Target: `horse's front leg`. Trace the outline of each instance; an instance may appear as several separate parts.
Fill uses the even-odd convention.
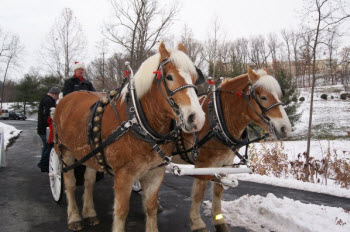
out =
[[[74,175],[74,170],[71,170],[65,173],[64,174],[64,183],[65,187],[68,206],[67,205],[68,223],[68,228],[69,230],[78,231],[83,229],[83,223],[79,213],[79,210],[76,201],[75,197],[76,183],[76,179]],[[63,157],[64,162],[68,165],[72,165],[74,162],[74,157],[67,151],[65,151],[63,155],[64,159]]]
[[[207,232],[206,225],[202,219],[200,215],[200,207],[203,200],[207,184],[207,181],[196,178],[194,178],[194,182],[192,192],[192,202],[190,212],[190,216],[191,230],[194,232]]]
[[[158,202],[158,194],[165,172],[165,168],[156,168],[151,171],[147,172],[140,180],[142,187],[143,192],[142,197],[142,198],[144,209],[146,216],[146,232],[158,232],[157,220]]]
[[[92,169],[93,168],[86,167],[86,170],[84,174],[84,186],[85,186],[83,198],[83,206],[82,215],[87,225],[93,226],[99,224],[99,221],[94,207],[93,196],[93,192],[94,184],[96,180],[96,170]]]
[[[230,227],[227,225],[225,220],[222,214],[221,206],[221,202],[223,191],[224,190],[222,185],[215,183],[213,186],[212,205],[212,210],[211,210],[213,222],[216,229],[216,232],[230,232]]]
[[[131,193],[133,181],[133,177],[126,171],[128,170],[118,170],[120,171],[114,173],[114,192],[115,196],[114,209],[114,214],[113,227],[112,232],[124,232],[125,230],[125,225],[126,219],[128,215],[129,209],[129,204]]]

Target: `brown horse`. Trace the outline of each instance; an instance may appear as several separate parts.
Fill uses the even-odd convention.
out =
[[[267,70],[259,70],[255,72],[248,67],[248,73],[231,79],[227,79],[222,83],[220,96],[222,113],[229,132],[236,140],[240,139],[244,130],[250,122],[254,122],[263,128],[268,131],[272,129],[276,138],[285,138],[291,132],[291,125],[287,115],[284,109],[280,104],[282,93],[280,86],[274,77],[270,76]],[[222,167],[228,165],[232,165],[235,155],[231,149],[216,139],[212,138],[200,148],[200,153],[197,160],[192,160],[195,164],[195,168],[214,167]],[[200,206],[203,199],[208,180],[195,178],[192,193],[192,203],[190,211],[190,216],[191,230],[201,232],[208,231],[200,215]],[[213,185],[212,204],[212,218],[217,231],[229,232],[230,230],[221,213],[221,200],[223,192],[223,186],[216,183]],[[206,114],[206,119],[205,124],[199,134],[200,139],[206,135],[210,129],[208,117],[208,107],[209,97],[200,99],[203,104],[203,109]],[[249,85],[254,89],[258,103],[251,97],[249,99],[250,107],[247,100],[239,94],[245,96],[249,90]],[[258,115],[262,115],[262,111],[258,104],[264,108],[269,110],[265,113],[270,120],[271,125],[269,127]],[[185,133],[184,141],[192,141],[192,135]],[[187,149],[193,145],[188,142],[185,142]],[[275,106],[270,109],[270,106]],[[176,160],[176,162],[183,162]]]
[[[142,65],[134,77],[136,94],[141,102],[142,108],[150,126],[159,134],[166,134],[170,132],[172,119],[179,120],[163,94],[167,89],[174,92],[172,98],[179,108],[183,123],[181,128],[189,133],[201,129],[204,123],[205,116],[194,89],[185,86],[193,86],[197,78],[196,68],[185,53],[185,49],[181,43],[177,49],[166,49],[162,42],[159,47],[159,53],[147,59]],[[114,190],[115,194],[113,232],[121,232],[125,230],[125,221],[129,211],[129,202],[133,181],[139,178],[143,191],[143,204],[146,216],[146,232],[157,232],[157,212],[158,204],[157,199],[159,188],[164,176],[164,167],[154,168],[163,162],[161,157],[153,150],[149,143],[138,139],[133,133],[129,131],[104,149],[105,158],[108,165],[112,168],[114,176]],[[87,143],[88,123],[90,107],[105,95],[81,91],[69,94],[60,101],[56,108],[53,121],[56,125],[59,142],[64,145],[62,152],[64,164],[72,165],[75,159],[79,160],[90,152],[90,147]],[[103,171],[102,167],[97,163],[95,158],[91,158],[83,164],[87,166],[84,178],[85,182],[83,201],[82,217],[79,213],[75,198],[76,181],[72,170],[64,173],[64,180],[68,205],[68,228],[72,230],[81,230],[83,226],[82,218],[91,226],[99,223],[93,203],[93,186],[95,182],[96,171]],[[109,104],[105,109],[101,123],[101,136],[103,142],[120,124]],[[126,104],[123,97],[118,99],[114,104],[118,112],[120,123],[128,120],[126,113]],[[161,86],[157,86],[154,72],[164,60],[168,61],[162,68],[165,84]],[[159,145],[166,154],[171,150],[172,144]],[[56,144],[55,148],[58,155],[59,149]]]

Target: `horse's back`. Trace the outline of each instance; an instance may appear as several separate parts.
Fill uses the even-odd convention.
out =
[[[54,121],[57,126],[57,131],[60,139],[66,140],[69,144],[71,139],[79,137],[83,138],[79,141],[86,143],[87,130],[88,126],[88,122],[90,114],[90,107],[97,101],[102,97],[106,95],[102,93],[83,91],[78,91],[69,94],[64,97],[60,101],[57,105],[54,115]]]
[[[55,119],[59,120],[62,119],[63,114],[67,114],[66,116],[71,118],[72,117],[76,114],[84,114],[89,113],[90,109],[90,108],[96,101],[104,96],[104,93],[93,92],[83,91],[78,91],[69,94],[59,101],[55,111]]]

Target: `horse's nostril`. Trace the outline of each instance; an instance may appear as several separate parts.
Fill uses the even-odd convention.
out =
[[[189,124],[193,124],[195,120],[195,114],[193,113],[189,115],[188,118],[188,122]]]
[[[286,131],[285,127],[281,127],[281,131],[282,133],[286,133]]]

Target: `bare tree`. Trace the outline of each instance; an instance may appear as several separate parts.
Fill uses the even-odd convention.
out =
[[[336,74],[337,62],[335,58],[337,55],[337,51],[339,46],[339,42],[338,38],[340,35],[335,27],[335,29],[333,30],[328,32],[326,36],[326,47],[328,56],[327,73],[330,75],[325,75],[325,81],[329,81],[330,78],[331,80],[331,85],[335,84],[336,80]]]
[[[267,53],[266,48],[265,38],[261,35],[253,37],[250,40],[250,48],[249,57],[250,61],[254,64],[255,68],[258,68],[267,67],[267,60],[270,55],[270,53]]]
[[[350,46],[346,47],[344,47],[340,53],[341,60],[340,64],[341,66],[341,81],[344,87],[345,92],[348,93],[350,89],[349,87],[350,81]]]
[[[287,50],[288,66],[288,70],[290,74],[292,74],[292,70],[291,57],[291,41],[292,35],[291,37],[292,32],[290,32],[284,29],[284,30],[281,31],[281,34],[286,46]]]
[[[350,14],[345,11],[344,4],[342,0],[309,0],[306,9],[306,15],[311,22],[312,26],[313,37],[312,54],[313,63],[312,64],[312,76],[311,97],[310,104],[309,123],[308,128],[307,153],[307,162],[310,154],[310,146],[312,125],[313,107],[313,103],[314,93],[316,78],[316,55],[320,44],[324,41],[321,41],[323,34],[328,31],[332,31],[336,27],[337,27],[347,19],[350,18]]]
[[[309,88],[311,86],[312,60],[312,45],[311,47],[312,41],[313,34],[307,29],[306,30],[301,36],[302,42],[302,44],[300,48],[301,52],[302,66],[302,86],[304,87],[306,86],[305,81],[306,75],[308,75],[308,84]]]
[[[180,42],[185,46],[187,54],[192,61],[193,61],[195,65],[202,68],[203,63],[204,61],[204,57],[202,56],[203,52],[203,45],[198,40],[194,38],[194,35],[191,29],[186,25],[185,25],[183,30],[183,34],[181,36],[181,40]]]
[[[215,81],[218,77],[216,72],[217,68],[216,66],[219,59],[220,49],[220,48],[224,46],[225,42],[220,23],[218,18],[216,17],[215,17],[208,32],[209,34],[208,38],[204,43],[203,48],[202,55],[207,63],[208,65],[208,75],[213,77]]]
[[[110,0],[112,7],[114,11],[114,15],[110,23],[105,24],[103,32],[104,36],[111,41],[121,46],[128,54],[132,67],[138,67],[152,52],[152,50],[155,46],[166,33],[169,27],[175,18],[179,10],[178,5],[164,7],[160,7],[158,0]]]
[[[106,57],[108,49],[108,44],[106,40],[107,39],[103,39],[99,42],[98,42],[96,47],[97,47],[99,55],[99,58],[98,58],[91,62],[90,68],[93,69],[95,69],[93,73],[95,74],[94,77],[94,79],[99,81],[100,82],[100,86],[102,90],[106,89],[106,65],[107,67]]]
[[[236,55],[238,58],[238,59],[242,66],[241,69],[241,73],[243,73],[247,72],[248,56],[249,55],[248,51],[248,47],[249,41],[245,38],[239,38],[241,39],[237,39],[234,43],[236,54]]]
[[[86,49],[87,41],[80,24],[74,15],[72,10],[70,8],[66,8],[62,10],[60,17],[57,18],[48,35],[47,36],[46,40],[42,43],[41,56],[49,71],[55,74],[61,78],[62,82],[64,78],[68,78],[71,73],[71,67],[75,61],[80,61],[85,57],[86,53]]]
[[[11,36],[5,36],[5,39],[10,38],[6,41],[3,41],[3,46],[1,54],[1,60],[4,64],[5,66],[5,70],[3,76],[1,94],[1,103],[0,108],[2,108],[2,105],[4,97],[4,88],[6,84],[6,79],[8,74],[11,69],[19,66],[18,60],[19,60],[24,48],[20,41],[19,37],[17,35],[13,35]]]
[[[277,50],[278,52],[280,45],[281,47],[281,42],[280,42],[278,37],[277,34],[273,33],[269,33],[271,34],[268,34],[268,39],[267,44],[269,51],[270,55],[271,53],[272,62],[272,66],[274,74],[276,73],[277,69]]]
[[[299,77],[300,72],[299,71],[300,67],[299,60],[299,52],[300,38],[300,34],[296,32],[293,29],[290,34],[291,43],[293,50],[295,71],[294,72],[296,77]]]

